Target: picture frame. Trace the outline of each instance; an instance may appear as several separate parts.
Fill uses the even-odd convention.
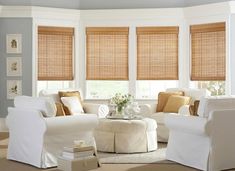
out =
[[[7,99],[13,99],[17,96],[22,95],[22,81],[20,80],[7,80]]]
[[[7,34],[6,37],[6,52],[9,54],[13,54],[11,53],[18,54],[22,53],[22,34]]]
[[[20,57],[8,57],[6,61],[7,68],[6,66],[7,72],[7,76],[22,76],[22,58]]]

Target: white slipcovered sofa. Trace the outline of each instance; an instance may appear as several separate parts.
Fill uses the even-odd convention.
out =
[[[164,119],[167,114],[171,114],[175,115],[175,113],[171,113],[157,112],[157,103],[153,103],[155,104],[144,104],[140,105],[140,113],[146,117],[152,118],[152,119],[156,120],[158,126],[157,129],[157,138],[159,142],[167,142],[169,137],[169,130],[165,125],[165,121]],[[206,89],[201,89],[183,88],[170,88],[165,91],[167,92],[174,92],[183,91],[185,96],[188,96],[192,98],[192,102],[199,99],[204,96],[209,96],[210,94],[210,92]],[[184,105],[179,109],[178,114],[183,115],[190,115],[189,110],[189,105]]]
[[[216,171],[228,169],[235,168],[235,150],[234,146],[235,142],[235,97],[210,97],[206,98],[202,98],[199,105],[198,112],[198,116],[166,115],[165,122],[170,131],[170,135],[167,148],[166,154],[166,158],[173,161],[192,167],[202,170]]]
[[[93,134],[93,131],[98,124],[98,118],[96,114],[80,114],[68,116],[64,116],[54,117],[56,113],[55,105],[53,105],[54,101],[49,98],[39,97],[41,98],[36,98],[24,96],[19,96],[14,99],[14,107],[10,107],[8,110],[8,114],[6,121],[10,133],[8,150],[7,159],[13,160],[25,163],[41,168],[45,168],[57,166],[57,158],[64,146],[72,146],[75,140],[85,140],[86,144],[96,146]]]
[[[87,103],[83,101],[83,94],[81,90],[82,89],[73,89],[55,90],[48,90],[44,89],[46,90],[41,90],[39,94],[40,97],[49,97],[53,99],[55,103],[58,102],[60,103],[61,102],[60,98],[58,94],[59,91],[79,91],[82,102],[82,106],[84,110],[84,113],[89,114],[95,114],[100,118],[102,118],[106,116],[109,111],[107,105],[105,105],[94,103]]]

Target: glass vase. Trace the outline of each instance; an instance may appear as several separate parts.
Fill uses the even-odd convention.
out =
[[[124,106],[116,106],[116,114],[119,115],[124,115]]]

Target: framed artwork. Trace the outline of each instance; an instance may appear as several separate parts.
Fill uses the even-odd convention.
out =
[[[20,57],[8,57],[6,63],[7,61],[7,76],[22,76],[22,58]]]
[[[7,34],[6,39],[6,49],[7,53],[12,53],[17,54],[22,53],[22,34]]]
[[[17,96],[22,95],[22,81],[20,80],[7,80],[7,99],[13,99]]]

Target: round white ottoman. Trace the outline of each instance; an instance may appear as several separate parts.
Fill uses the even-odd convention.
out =
[[[147,152],[152,151],[157,149],[157,139],[156,132],[157,124],[155,120],[148,118],[143,118],[145,119],[137,120],[132,120],[110,119],[101,119],[100,118],[98,127],[95,130],[94,134],[98,151],[108,152],[125,153]]]

